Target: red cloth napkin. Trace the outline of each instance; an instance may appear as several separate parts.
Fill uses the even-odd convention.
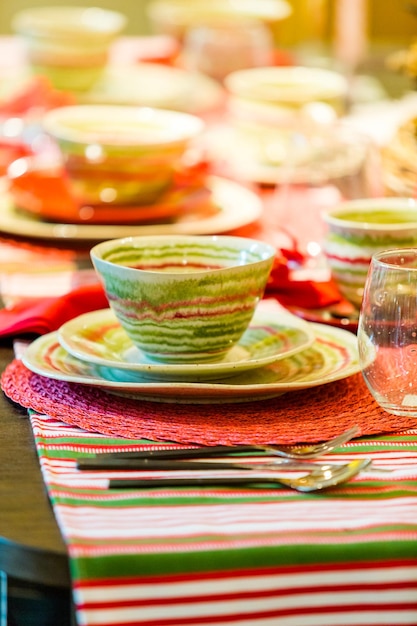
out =
[[[44,112],[54,108],[76,103],[75,98],[72,94],[54,89],[46,77],[39,76],[33,78],[12,96],[0,102],[0,119],[6,120],[12,117],[20,117],[26,120],[28,124],[35,124]],[[0,140],[0,176],[5,176],[11,163],[18,158],[34,155],[34,149],[30,142],[24,136],[16,137],[11,139],[3,136]]]
[[[58,297],[24,300],[12,307],[0,310],[0,337],[10,337],[32,333],[41,335],[58,329],[65,322],[77,316],[90,311],[107,308],[109,304],[101,285],[97,283],[78,288],[62,296]]]
[[[65,322],[77,316],[90,311],[106,308],[110,306],[100,283],[80,287],[62,296],[25,300],[12,307],[0,310],[0,337],[11,337],[26,334],[43,334],[56,330]],[[341,300],[341,296],[332,282],[316,283],[312,281],[291,281],[291,273],[288,263],[290,257],[296,260],[293,252],[286,253],[277,255],[266,291],[266,297],[274,297],[285,306],[301,306],[305,308],[316,308],[325,307]]]
[[[38,76],[32,79],[16,94],[4,101],[0,103],[0,116],[4,118],[15,116],[23,116],[35,111],[40,113],[56,107],[68,105],[76,103],[75,96],[68,92],[61,91],[54,89],[49,81],[46,77]]]
[[[276,256],[266,289],[266,294],[270,297],[275,297],[283,306],[290,307],[301,307],[307,309],[315,309],[329,306],[337,303],[341,301],[342,297],[337,287],[334,282],[330,280],[321,282],[317,282],[312,280],[293,280],[291,265],[300,266],[303,262],[303,258],[301,254],[295,250],[286,250],[282,249]]]

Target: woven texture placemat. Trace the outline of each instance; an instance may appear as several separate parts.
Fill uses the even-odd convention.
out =
[[[245,403],[208,405],[161,403],[120,397],[89,386],[53,380],[31,372],[16,358],[4,371],[1,382],[4,393],[13,401],[25,407],[50,416],[66,423],[109,436],[208,445],[224,444],[228,445],[247,444],[287,444],[301,442],[312,442],[330,438],[352,425],[359,424],[361,435],[372,435],[397,431],[416,426],[416,419],[392,415],[382,410],[372,398],[360,373],[343,380],[306,390],[291,392],[273,399]]]
[[[319,441],[333,436],[354,424],[359,424],[361,435],[372,435],[397,431],[416,426],[416,420],[387,413],[378,406],[368,391],[360,373],[346,379],[306,390],[291,392],[273,399],[233,404],[183,404],[161,403],[120,397],[89,386],[48,379],[30,371],[16,358],[4,371],[1,382],[4,393],[12,400],[25,407],[48,415],[65,423],[109,436],[119,436],[131,439],[146,439],[206,445],[227,444],[284,444]]]

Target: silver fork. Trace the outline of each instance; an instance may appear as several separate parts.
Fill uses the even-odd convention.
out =
[[[101,453],[96,456],[102,460],[106,458],[159,459],[185,459],[221,456],[238,453],[250,453],[256,451],[266,452],[271,455],[277,456],[289,459],[302,460],[314,459],[320,457],[345,443],[360,433],[359,427],[355,425],[330,440],[316,444],[288,446],[247,445],[227,446],[220,445],[216,446],[197,447],[189,448],[163,448],[140,451]]]
[[[331,439],[317,444],[313,444],[290,446],[281,446],[277,447],[273,446],[267,448],[269,453],[287,458],[298,459],[312,459],[317,458],[325,454],[342,445],[359,434],[359,425],[355,425]],[[260,448],[266,450],[263,446]]]

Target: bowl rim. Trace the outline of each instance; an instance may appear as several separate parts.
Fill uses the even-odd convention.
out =
[[[370,198],[347,201],[329,210],[322,212],[322,218],[330,227],[333,226],[354,230],[367,231],[373,230],[382,232],[387,231],[399,231],[404,230],[417,229],[417,201],[412,198],[402,197],[382,197],[380,198]],[[351,213],[357,209],[362,214],[367,214],[371,215],[377,212],[385,211],[400,212],[415,212],[415,221],[400,222],[396,221],[380,223],[363,221],[363,222],[343,218],[346,213]]]
[[[84,36],[95,38],[106,38],[116,36],[127,26],[127,16],[123,13],[116,10],[93,6],[75,6],[67,5],[61,6],[49,5],[29,7],[15,13],[11,21],[12,29],[18,34],[37,37],[52,36],[66,37],[70,38]],[[101,28],[96,27],[98,15],[105,18]],[[66,18],[63,23],[56,24],[57,17]],[[85,22],[79,20],[82,15]]]
[[[250,238],[231,235],[146,235],[144,236],[133,236],[103,241],[97,244],[90,249],[90,256],[93,262],[96,261],[111,266],[119,267],[131,272],[164,276],[179,276],[185,279],[189,279],[193,276],[199,278],[202,276],[227,270],[236,269],[240,267],[246,267],[273,260],[276,256],[277,250],[270,244],[261,240]],[[161,271],[136,268],[120,265],[102,257],[104,254],[114,248],[137,243],[140,248],[152,245],[152,241],[156,244],[161,243],[175,244],[185,242],[206,244],[218,242],[227,245],[235,247],[237,252],[242,251],[251,247],[257,247],[261,253],[259,259],[248,263],[238,264],[234,263],[225,267],[213,268],[193,273],[172,271]]]
[[[160,109],[156,107],[114,104],[77,104],[55,108],[45,113],[42,120],[42,125],[45,131],[56,139],[80,144],[95,143],[112,146],[159,146],[180,144],[193,138],[202,133],[205,127],[205,122],[198,116],[190,113],[165,109]],[[148,120],[155,120],[158,126],[158,122],[162,129],[166,126],[167,132],[158,137],[136,139],[131,127],[127,125],[128,133],[116,133],[104,130],[103,134],[88,128],[84,130],[68,126],[68,119],[72,123],[83,120],[114,120],[118,114],[125,125],[127,121],[144,123]]]
[[[218,16],[225,17],[230,16],[234,18],[238,17],[240,14],[260,20],[266,23],[273,23],[285,20],[291,16],[293,12],[291,4],[286,0],[253,0],[252,3],[256,10],[240,12],[233,9],[236,4],[225,2],[222,0],[212,0],[209,2],[201,2],[200,5],[195,1],[191,4],[185,0],[152,0],[148,5],[146,10],[150,19],[159,22],[159,21],[168,22],[177,27],[187,27],[192,26],[199,21],[201,13],[198,9],[202,8],[205,15],[215,8],[219,7],[219,12],[213,11],[213,18]],[[251,0],[239,0],[238,5],[240,9],[251,4]],[[265,6],[268,9],[262,10]]]
[[[226,76],[224,81],[227,91],[237,97],[271,103],[297,102],[302,103],[316,99],[336,97],[344,97],[348,90],[348,81],[340,72],[323,68],[308,66],[297,65],[295,66],[276,66],[256,67],[233,71]],[[295,90],[287,85],[285,89],[280,83],[284,80],[285,84],[290,80],[294,81]]]

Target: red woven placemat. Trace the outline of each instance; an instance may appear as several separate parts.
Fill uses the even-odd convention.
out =
[[[392,432],[415,427],[415,419],[388,414],[377,405],[368,390],[360,373],[343,380],[310,389],[288,393],[277,398],[246,403],[209,405],[161,403],[131,399],[109,394],[97,388],[54,380],[32,373],[19,360],[14,360],[3,373],[1,383],[4,393],[13,401],[71,425],[109,436],[209,445],[224,444],[284,444],[319,441],[333,436],[354,424],[359,424],[362,436]]]

